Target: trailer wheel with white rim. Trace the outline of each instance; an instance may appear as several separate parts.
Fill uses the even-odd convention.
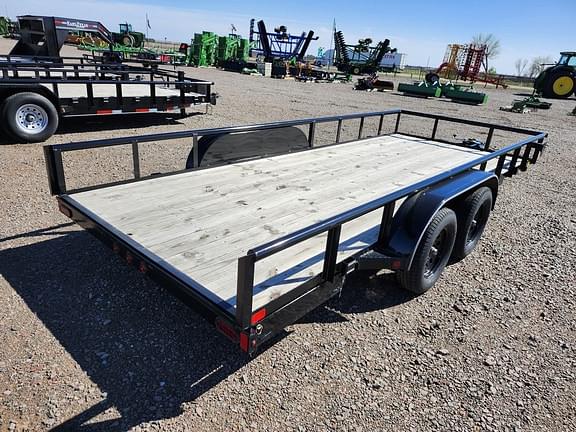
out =
[[[492,192],[489,187],[481,187],[466,197],[457,210],[458,212],[458,230],[452,254],[451,261],[456,262],[463,259],[473,251],[477,245],[482,235],[489,218],[491,212],[493,199]]]
[[[2,105],[1,116],[7,133],[17,140],[25,142],[39,142],[44,141],[54,134],[58,127],[59,119],[58,113],[53,103],[45,97],[39,94],[31,92],[21,92],[13,95],[7,98]]]
[[[429,290],[436,282],[439,278],[450,258],[456,237],[457,229],[457,218],[455,212],[448,208],[441,208],[434,216],[424,232],[414,255],[411,266],[408,270],[400,271],[397,273],[399,282],[403,288],[417,294],[421,294]]]

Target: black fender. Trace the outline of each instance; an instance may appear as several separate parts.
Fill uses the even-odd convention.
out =
[[[383,254],[395,258],[400,261],[399,269],[408,270],[411,266],[413,258],[424,233],[437,211],[444,207],[455,208],[460,200],[464,199],[470,192],[482,186],[488,186],[492,190],[493,198],[493,207],[497,197],[499,182],[497,177],[493,172],[473,170],[444,181],[436,185],[418,192],[408,197],[402,204],[396,213],[391,223],[390,237],[381,250]]]
[[[304,132],[296,127],[285,127],[281,128],[250,131],[244,132],[205,136],[201,137],[198,141],[198,167],[207,165],[214,166],[234,162],[243,159],[281,154],[308,148],[308,139]],[[195,167],[193,148],[189,153],[186,163],[186,169],[191,169]]]

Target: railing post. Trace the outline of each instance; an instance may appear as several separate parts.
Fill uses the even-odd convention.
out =
[[[514,150],[512,158],[510,163],[509,168],[506,174],[507,177],[512,177],[517,172],[517,168],[516,166],[519,156],[521,149],[521,147],[519,147]]]
[[[384,115],[381,115],[380,117],[378,129],[377,136],[381,135],[383,126]]]
[[[330,229],[328,233],[324,258],[323,271],[322,275],[324,280],[328,282],[333,282],[335,276],[337,259],[339,243],[341,231],[341,226],[339,225]]]
[[[341,135],[342,123],[343,123],[342,119],[339,119],[338,121],[337,130],[336,139],[336,143],[339,143],[340,141]]]
[[[138,141],[134,141],[132,142],[133,164],[134,178],[138,180],[141,176],[140,168],[139,153],[139,146]]]
[[[484,148],[484,151],[488,151],[490,150],[490,146],[492,141],[495,128],[494,127],[490,127],[489,130],[486,140]]]
[[[484,147],[484,151],[489,151],[493,136],[494,132],[494,127],[490,127]],[[486,161],[480,165],[480,170],[485,171],[487,165]]]
[[[496,176],[500,178],[503,168],[505,160],[507,156],[507,154],[505,153],[499,156],[497,166],[495,172]]]
[[[178,71],[178,78],[180,89],[180,113],[182,117],[185,117],[186,113],[185,104],[185,95],[184,76],[184,72],[182,71]]]
[[[363,128],[364,128],[365,117],[361,117],[360,122],[358,134],[358,139],[359,141],[362,137]]]
[[[200,163],[199,159],[198,136],[195,132],[193,135],[193,166],[194,168],[198,168]]]
[[[431,140],[434,140],[436,136],[439,120],[437,117],[434,122],[431,138]]]
[[[314,145],[315,131],[315,126],[316,126],[315,122],[311,122],[309,126],[308,140],[308,144],[311,149]]]
[[[396,123],[395,126],[394,133],[398,133],[400,124],[401,113],[400,111],[397,115]]]
[[[254,277],[255,257],[253,254],[249,254],[238,259],[238,274],[236,300],[236,321],[241,328],[244,329],[251,327],[251,322],[253,302],[253,293]]]

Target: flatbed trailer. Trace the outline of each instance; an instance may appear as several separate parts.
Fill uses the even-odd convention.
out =
[[[147,66],[135,63],[107,63],[89,60],[83,57],[63,57],[56,62],[51,59],[39,57],[0,56],[0,104],[1,128],[14,139],[26,142],[38,142],[46,140],[56,131],[61,118],[71,116],[128,114],[135,113],[178,112],[184,116],[187,108],[198,105],[216,104],[216,98],[212,91],[213,82],[186,77],[183,71],[175,72],[152,65]]]
[[[57,196],[60,211],[89,231],[141,272],[147,273],[215,324],[216,328],[250,354],[280,331],[340,292],[346,275],[353,271],[388,269],[398,273],[401,286],[419,295],[432,287],[449,261],[462,260],[477,244],[496,200],[500,182],[535,163],[545,146],[547,133],[400,109],[387,111],[326,117],[256,125],[199,130],[44,146],[51,193]],[[133,158],[133,179],[68,189],[63,155],[71,152],[129,145]],[[190,139],[191,150],[185,169],[145,177],[141,175],[139,147],[146,143],[176,140]],[[438,127],[444,124],[468,125],[487,131],[483,148],[471,148],[436,138]],[[431,134],[419,136],[402,131],[402,118],[434,120]],[[500,130],[522,135],[522,139],[498,149],[492,147],[493,135]],[[317,126],[335,125],[335,138],[330,145],[315,146]],[[342,142],[343,122],[357,122],[359,139]],[[375,121],[379,125],[373,137],[365,137],[365,121]],[[254,140],[264,144],[264,150],[250,154],[248,147]],[[393,133],[383,133],[383,122],[392,120]],[[289,146],[282,147],[282,135]]]

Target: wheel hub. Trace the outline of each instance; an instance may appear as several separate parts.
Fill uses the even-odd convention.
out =
[[[45,130],[48,125],[48,116],[46,111],[41,106],[33,104],[25,104],[18,108],[15,115],[16,119],[16,125],[22,130],[29,134],[35,134],[40,133]]]
[[[444,229],[438,236],[435,240],[429,251],[424,270],[424,276],[429,277],[436,271],[439,264],[441,260],[442,253],[444,246],[444,242],[446,233]]]

